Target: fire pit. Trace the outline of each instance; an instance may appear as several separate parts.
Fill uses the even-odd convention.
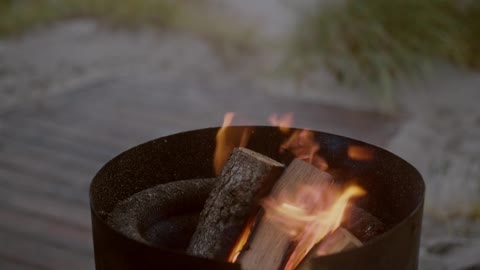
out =
[[[211,128],[176,134],[151,141],[128,150],[108,162],[96,175],[91,185],[90,193],[96,270],[157,269],[242,269],[240,264],[188,255],[186,246],[182,243],[187,242],[195,229],[190,220],[198,221],[198,214],[202,209],[208,187],[216,180],[210,179],[219,173],[217,168],[212,166],[216,147],[215,141],[219,128]],[[424,184],[420,175],[414,167],[388,151],[356,140],[321,132],[310,131],[312,142],[316,144],[315,154],[321,157],[319,167],[328,164],[326,171],[332,175],[337,183],[342,184],[354,179],[357,186],[368,194],[355,200],[355,205],[381,220],[384,227],[382,233],[358,247],[333,254],[311,258],[308,263],[301,265],[302,269],[365,269],[412,270],[417,269],[424,194]],[[182,188],[181,180],[197,179],[194,188],[198,191],[194,198],[186,202],[173,200],[167,211],[152,208],[154,212],[163,212],[158,217],[152,216],[142,218],[131,233],[126,229],[117,226],[110,221],[112,211],[129,212],[118,207],[134,195],[165,183],[178,182],[176,186]],[[298,129],[282,130],[276,127],[255,126],[251,127],[228,127],[226,131],[240,134],[248,129],[249,139],[244,147],[291,167],[295,155],[287,151],[279,151]],[[170,218],[172,212],[181,220],[179,229],[161,225],[162,220]],[[164,241],[171,243],[166,246],[156,240],[158,230],[163,231],[164,236],[180,235]],[[167,188],[162,191],[167,198],[172,191]],[[137,206],[141,212],[142,201],[136,201]],[[127,213],[124,222],[129,222]],[[189,184],[186,189],[193,187]]]

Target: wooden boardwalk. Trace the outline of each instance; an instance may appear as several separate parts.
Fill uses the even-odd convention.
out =
[[[179,83],[170,85],[141,78],[134,81],[120,77],[99,79],[79,85],[74,90],[37,103],[26,104],[0,116],[0,269],[23,270],[31,269],[76,270],[94,269],[93,248],[91,238],[88,190],[91,179],[104,163],[122,151],[147,140],[181,131],[219,125],[225,111],[238,111],[253,124],[265,124],[269,114],[273,112],[295,112],[296,126],[313,128],[354,137],[377,144],[384,145],[395,131],[399,121],[386,120],[372,113],[343,110],[338,108],[291,101],[257,94],[254,90],[238,92],[207,84],[194,89],[185,84]],[[238,82],[237,89],[249,89],[248,85],[243,86]]]

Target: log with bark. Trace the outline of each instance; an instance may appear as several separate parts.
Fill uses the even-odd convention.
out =
[[[199,223],[190,243],[187,253],[198,256],[214,259],[228,260],[230,253],[247,223],[259,210],[259,201],[268,194],[285,167],[280,163],[268,157],[244,148],[235,148],[222,171],[220,176],[205,204],[204,208],[200,215]]]

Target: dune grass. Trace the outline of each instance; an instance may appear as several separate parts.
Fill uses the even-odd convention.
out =
[[[212,14],[205,2],[197,0],[180,1],[172,0],[0,0],[0,38],[21,34],[35,27],[49,24],[56,21],[74,18],[91,18],[109,25],[125,28],[137,28],[143,26],[150,26],[157,29],[166,28],[193,33],[211,42],[220,54],[226,58],[252,50],[254,30],[219,14]]]
[[[294,54],[302,59],[306,66],[320,63],[326,65],[330,71],[334,73],[339,81],[362,86],[361,88],[368,89],[388,108],[394,105],[394,80],[424,75],[437,61],[446,61],[463,66],[480,67],[479,55],[480,43],[480,1],[471,1],[461,7],[457,0],[346,0],[344,1],[333,1],[329,4],[324,4],[304,15],[299,25],[294,44]]]
[[[163,0],[0,0],[0,36],[6,36],[21,33],[36,26],[50,23],[63,19],[79,17],[92,17],[100,19],[112,24],[122,24],[128,26],[150,25],[157,26],[165,26],[169,24],[175,16],[177,9],[177,5],[175,1]]]

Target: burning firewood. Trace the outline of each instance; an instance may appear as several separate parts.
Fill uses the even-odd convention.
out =
[[[349,217],[342,223],[342,226],[327,236],[312,249],[296,270],[304,270],[313,269],[310,265],[312,259],[316,257],[332,254],[363,246],[366,243],[382,233],[386,230],[385,224],[368,212],[363,209],[353,205],[350,205],[346,211],[345,217]]]
[[[255,229],[253,235],[249,238],[251,239],[244,250],[241,254],[238,260],[243,269],[251,270],[252,269],[270,269],[274,270],[281,269],[285,262],[285,260],[291,252],[292,238],[289,234],[277,226],[275,221],[265,216],[261,220]],[[329,186],[333,180],[330,175],[299,159],[295,159],[287,168],[278,181],[269,196],[276,197],[281,196],[283,192],[295,190],[299,185],[304,184],[322,186]]]
[[[341,227],[336,230],[327,236],[319,243],[313,248],[302,262],[295,270],[308,270],[312,269],[310,264],[312,259],[316,257],[336,253],[363,246],[363,243],[354,235],[344,228]]]
[[[239,257],[238,261],[244,269],[293,269],[298,266],[308,265],[308,260],[316,256],[328,254],[359,246],[385,230],[384,225],[371,214],[358,207],[345,205],[340,212],[345,212],[348,217],[340,228],[341,215],[337,216],[338,226],[325,231],[321,241],[311,242],[319,235],[311,235],[301,231],[317,221],[316,211],[321,207],[341,198],[331,192],[334,177],[299,159],[294,159],[282,175],[283,165],[278,162],[260,154],[244,148],[236,148],[228,160],[220,176],[215,179],[185,180],[162,184],[135,194],[117,205],[109,216],[108,221],[111,226],[133,239],[151,244],[178,249],[186,249],[189,254],[233,262]],[[289,220],[283,217],[281,211],[292,209],[275,208],[279,215],[268,211],[270,204],[278,204],[283,206],[293,202],[292,206],[305,206],[305,208],[293,209],[295,215],[305,215],[297,220],[285,230],[281,223]],[[260,208],[260,201],[268,196],[262,203],[267,210],[264,216]]]
[[[331,254],[362,246],[364,244],[360,240],[345,228],[340,227],[320,242],[318,246],[312,250],[318,256]]]
[[[244,148],[236,148],[225,165],[221,174],[210,195],[200,216],[199,223],[187,250],[188,254],[209,258],[228,260],[229,254],[237,241],[248,221],[254,215],[258,212],[260,199],[267,195],[282,172],[284,167],[281,163],[260,154]]]
[[[304,260],[307,261],[311,258],[319,256],[331,254],[347,250],[352,248],[359,247],[373,239],[386,231],[386,225],[375,216],[363,209],[352,204],[345,210],[344,216],[346,217],[339,228],[327,236],[310,252],[309,257]]]
[[[126,199],[118,204],[109,215],[107,222],[113,228],[127,236],[138,241],[151,243],[152,239],[145,239],[142,235],[142,231],[147,231],[160,220],[173,216],[178,216],[197,211],[200,211],[211,191],[216,179],[211,177],[210,179],[197,179],[171,182],[155,186],[137,193]],[[187,223],[186,228],[190,228]]]

